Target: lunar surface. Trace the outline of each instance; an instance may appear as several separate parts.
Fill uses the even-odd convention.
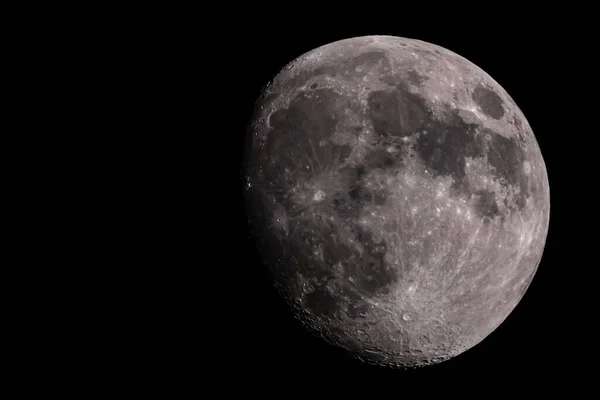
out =
[[[257,103],[250,126],[244,162],[245,193],[252,236],[281,293],[306,327],[365,362],[400,367],[413,367],[441,362],[472,348],[497,328],[517,305],[530,284],[541,259],[549,223],[549,187],[545,163],[529,123],[508,93],[483,70],[451,51],[423,41],[389,36],[368,36],[334,42],[308,52],[290,63],[267,85]]]

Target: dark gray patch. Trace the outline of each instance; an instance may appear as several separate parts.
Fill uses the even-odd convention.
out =
[[[375,257],[367,253],[362,256],[359,263],[360,273],[360,277],[358,281],[358,284],[361,289],[368,294],[373,295],[377,294],[378,290],[390,284],[390,277],[387,276],[385,269],[385,262],[383,257]]]
[[[387,248],[385,243],[376,243],[370,233],[361,229],[357,229],[356,237],[363,247],[362,253],[340,241],[334,231],[325,229],[325,232],[317,232],[307,229],[301,231],[288,241],[295,247],[290,254],[294,254],[297,260],[296,271],[302,275],[323,283],[314,285],[314,291],[305,296],[306,307],[318,315],[327,316],[331,315],[339,309],[339,304],[325,287],[327,281],[334,279],[346,279],[353,278],[357,288],[363,293],[370,296],[380,293],[391,283],[398,279],[392,270],[386,267],[384,258]],[[351,293],[342,286],[340,297],[347,297],[352,304],[358,304],[360,298],[352,297]],[[315,248],[321,248],[323,257],[323,261],[319,263],[311,256]],[[342,263],[344,274],[341,278],[334,273],[333,266]],[[355,311],[359,312],[361,307],[357,307]]]
[[[353,167],[351,165],[349,168],[352,172],[348,173],[349,177],[354,177],[354,180],[363,178],[366,174],[367,170],[364,164],[359,164]]]
[[[278,110],[271,115],[269,121],[271,128],[268,133],[265,150],[262,154],[261,164],[264,168],[265,180],[283,187],[293,185],[298,178],[314,176],[328,168],[334,168],[345,160],[351,152],[351,147],[347,145],[340,146],[331,142],[330,137],[334,134],[339,117],[336,105],[341,97],[331,89],[322,88],[309,92],[302,92],[293,99],[288,108]],[[286,168],[291,171],[288,175],[284,172]]]
[[[300,218],[294,218],[289,221],[288,236],[282,236],[278,230],[268,225],[270,218],[262,211],[267,209],[267,205],[261,205],[259,213],[253,213],[251,217],[251,228],[254,241],[261,256],[268,266],[274,277],[279,280],[293,279],[298,274],[312,279],[316,282],[326,282],[336,277],[329,265],[315,259],[314,252],[316,248],[324,248],[331,243],[328,239],[337,233],[328,226],[322,224],[317,230],[314,223],[308,220]],[[348,257],[351,253],[342,248],[335,251],[338,257]],[[318,284],[314,285],[318,290]]]
[[[336,214],[344,219],[349,218],[354,218],[358,217],[363,206],[361,202],[355,200],[349,196],[349,192],[355,187],[359,185],[362,179],[366,174],[367,171],[365,165],[359,164],[361,165],[345,166],[336,171],[336,177],[341,191],[334,194],[330,204]]]
[[[269,121],[271,126],[279,136],[294,137],[298,137],[300,133],[309,133],[310,139],[317,139],[328,138],[333,132],[338,119],[337,115],[334,111],[336,102],[339,97],[333,90],[325,88],[311,92],[301,92],[292,100],[288,108],[283,108],[271,114]],[[271,138],[277,135],[270,135]]]
[[[408,82],[418,86],[422,85],[426,80],[427,79],[423,76],[419,74],[414,70],[412,70],[408,72],[407,77]]]
[[[479,216],[484,217],[494,218],[499,215],[499,208],[497,204],[495,195],[493,193],[486,191],[482,191],[475,193],[476,199],[474,207],[475,211]]]
[[[478,106],[481,111],[485,114],[489,116],[494,119],[499,119],[503,116],[505,112],[503,106],[503,102],[501,98],[497,93],[490,89],[484,86],[478,85],[474,90],[472,94],[472,98]]]
[[[318,83],[314,83],[310,85],[309,88],[310,89],[316,89],[318,87]]]
[[[523,173],[523,164],[526,159],[523,149],[515,138],[506,138],[493,132],[490,137],[488,155],[488,162],[494,169],[495,175],[500,179],[500,183],[505,186],[511,185],[519,189],[519,193],[515,200],[515,204],[506,204],[511,208],[522,209],[526,203],[526,197],[529,195],[528,188],[529,177]]]
[[[270,252],[280,247],[277,245],[273,246],[274,243],[281,243],[282,249],[278,255],[283,261],[271,264],[271,270],[278,279],[289,279],[299,274],[310,279],[314,290],[304,296],[304,304],[307,309],[318,316],[331,316],[341,309],[336,299],[327,288],[328,282],[341,278],[331,267],[341,261],[346,260],[353,255],[353,251],[342,243],[335,239],[337,231],[326,225],[321,225],[317,228],[312,220],[290,220],[290,235],[283,241],[274,241],[270,240],[265,243],[272,245],[266,252]],[[322,249],[323,259],[320,261],[313,256],[316,249]],[[273,255],[269,259],[273,259]]]
[[[364,184],[363,179],[370,168],[374,168],[373,164],[360,164],[353,166],[346,166],[337,171],[338,183],[342,190],[334,194],[330,204],[336,214],[343,218],[357,218],[360,214],[360,210],[367,204],[375,204],[380,205],[385,204],[388,194],[386,190],[369,188]]]
[[[358,202],[351,199],[346,192],[338,192],[334,194],[331,205],[336,214],[340,217],[344,219],[351,219],[356,218],[360,215],[360,211],[363,205]]]
[[[392,168],[397,165],[398,160],[394,155],[387,151],[383,149],[376,149],[366,155],[365,159],[365,163],[369,169],[388,169]]]
[[[465,123],[456,113],[452,112],[446,116],[444,121],[432,118],[423,125],[423,129],[427,130],[428,134],[419,136],[415,148],[420,157],[435,175],[447,175],[453,177],[455,186],[459,186],[465,182],[465,157],[479,157],[483,155],[484,150],[482,142],[476,136],[477,125]]]
[[[348,195],[350,199],[358,203],[360,203],[364,200],[365,200],[366,195],[365,190],[360,183],[353,185],[349,191],[348,190]]]
[[[515,205],[517,210],[522,210],[526,205],[527,198],[531,196],[530,195],[529,192],[524,189],[526,188],[521,187],[521,192],[516,197],[514,201],[515,201]]]
[[[311,311],[315,314],[319,316],[331,316],[339,310],[339,306],[337,301],[331,293],[326,289],[321,287],[304,296],[304,302],[307,309]]]
[[[373,296],[387,292],[391,284],[397,281],[398,277],[394,269],[389,267],[386,263],[384,257],[387,251],[387,246],[385,242],[376,242],[372,233],[355,224],[356,238],[363,247],[362,253],[358,255],[358,259],[356,263],[351,266],[355,268],[350,275],[355,277],[357,287],[364,293],[369,296]]]
[[[387,193],[382,190],[376,190],[369,188],[365,186],[360,182],[353,184],[348,192],[348,197],[351,203],[355,204],[361,207],[366,204],[372,204],[381,205],[385,204],[387,197]]]
[[[354,250],[349,247],[345,244],[335,240],[336,236],[336,232],[331,232],[331,235],[325,236],[328,238],[322,247],[323,260],[325,264],[323,265],[330,271],[332,271],[332,266],[340,262],[343,262],[349,259],[353,254]]]
[[[376,133],[382,136],[396,136],[403,137],[415,134],[426,120],[428,115],[427,108],[423,99],[418,96],[411,93],[403,87],[399,87],[395,90],[391,91],[374,91],[369,94],[368,99],[368,112],[373,124],[374,129]]]
[[[378,205],[383,205],[386,203],[388,196],[388,192],[387,192],[383,190],[373,190],[372,193],[372,200],[373,204]]]

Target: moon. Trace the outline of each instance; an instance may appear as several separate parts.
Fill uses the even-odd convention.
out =
[[[549,224],[549,185],[545,162],[529,123],[510,95],[490,76],[468,60],[440,46],[418,40],[388,36],[364,36],[330,43],[302,55],[283,68],[261,93],[249,126],[243,170],[247,211],[253,239],[280,292],[300,321],[309,329],[367,363],[403,368],[439,363],[456,356],[478,344],[505,320],[528,289],[541,260]]]

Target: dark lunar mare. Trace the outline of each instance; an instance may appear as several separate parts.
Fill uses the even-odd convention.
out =
[[[288,108],[283,108],[270,115],[269,122],[271,128],[268,135],[265,150],[261,155],[261,165],[264,165],[265,173],[264,179],[273,185],[288,188],[292,186],[302,177],[309,179],[320,173],[323,169],[332,159],[336,163],[341,163],[347,158],[351,150],[350,146],[340,146],[331,142],[330,138],[334,132],[340,117],[336,109],[336,105],[343,100],[337,93],[330,89],[320,89],[309,92],[302,92],[293,99]],[[282,197],[277,200],[286,201]]]
[[[332,90],[318,87],[295,96],[287,107],[278,110],[269,117],[270,126],[264,151],[259,154],[261,169],[249,171],[254,175],[260,175],[262,186],[249,188],[250,208],[249,212],[261,254],[268,260],[279,280],[287,280],[293,288],[297,273],[309,281],[310,290],[302,295],[300,287],[291,296],[303,296],[304,307],[318,317],[330,317],[336,313],[345,312],[350,316],[358,317],[368,307],[360,302],[360,294],[369,297],[384,293],[397,278],[395,271],[385,264],[384,256],[387,250],[386,243],[376,243],[372,234],[355,223],[363,206],[368,203],[383,204],[387,195],[384,191],[367,188],[362,182],[366,172],[374,168],[390,166],[396,161],[377,152],[368,157],[363,165],[344,165],[351,150],[349,146],[336,145],[330,140],[345,109],[339,105],[349,102]],[[334,171],[340,192],[326,198],[326,206],[330,211],[319,212],[312,206],[305,208],[296,203],[289,191],[299,181],[312,179],[325,171]],[[273,219],[268,210],[274,210],[278,205],[282,208],[289,223],[288,233],[284,235],[265,222]],[[331,294],[331,281],[345,281],[355,281],[355,290],[340,288],[350,302],[343,308],[338,299]],[[338,224],[345,224],[362,247],[362,251],[347,245],[338,236]],[[330,213],[340,218],[328,222],[323,216]],[[335,274],[332,267],[340,264],[341,272]],[[322,253],[322,260],[313,255],[316,249]],[[364,60],[372,60],[373,54]]]
[[[382,136],[393,136],[402,137],[414,135],[427,119],[430,113],[427,108],[424,100],[417,95],[409,92],[407,88],[402,85],[398,85],[395,90],[385,91],[374,91],[368,94],[368,109],[370,118],[376,133]]]
[[[509,139],[489,129],[482,129],[477,124],[465,122],[457,110],[447,105],[441,117],[435,117],[427,108],[425,100],[409,91],[403,84],[396,84],[395,89],[387,91],[373,91],[368,96],[368,115],[379,138],[380,148],[368,156],[374,166],[385,169],[397,168],[400,162],[382,148],[388,143],[392,143],[394,137],[406,137],[419,134],[414,150],[436,176],[449,176],[453,178],[453,187],[462,194],[470,197],[474,195],[478,196],[476,211],[481,217],[495,217],[501,215],[492,192],[475,191],[467,182],[465,169],[466,157],[477,158],[486,156],[501,184],[506,187],[510,185],[519,189],[514,204],[507,202],[506,207],[519,211],[525,206],[526,198],[530,196],[529,179],[523,172],[523,163],[526,159],[525,143],[517,137]],[[481,85],[475,88],[472,97],[482,111],[493,118],[498,119],[504,115],[501,98],[489,88]],[[413,71],[409,78],[419,83],[424,81],[418,79]],[[373,161],[380,157],[381,161]]]
[[[436,176],[449,176],[453,178],[453,187],[467,197],[478,196],[476,211],[480,217],[499,217],[500,212],[493,193],[478,191],[470,187],[466,177],[466,158],[480,158],[486,156],[495,176],[504,187],[510,186],[518,188],[515,204],[507,202],[504,206],[519,211],[525,206],[525,199],[530,196],[528,176],[523,172],[523,163],[526,159],[525,144],[517,137],[508,139],[489,129],[483,129],[477,124],[465,122],[457,110],[447,105],[442,117],[437,117],[427,110],[424,99],[410,92],[402,85],[397,85],[394,91],[372,91],[369,96],[369,115],[376,133],[380,136],[380,143],[388,143],[391,137],[405,137],[419,134],[414,150]],[[500,118],[504,113],[501,98],[494,92],[482,86],[477,86],[473,94],[473,98],[485,113],[495,118]],[[386,152],[380,150],[374,154],[383,157],[378,166],[385,169],[398,167],[398,163]]]

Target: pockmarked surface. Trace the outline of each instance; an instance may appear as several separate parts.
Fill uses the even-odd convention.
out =
[[[549,186],[545,163],[529,123],[508,93],[486,73],[464,58],[444,48],[417,40],[386,36],[367,36],[335,42],[310,51],[288,64],[266,88],[258,101],[250,126],[244,170],[246,200],[253,237],[280,290],[304,325],[366,362],[401,367],[437,363],[457,355],[479,343],[505,320],[527,290],[541,259],[549,223]]]

